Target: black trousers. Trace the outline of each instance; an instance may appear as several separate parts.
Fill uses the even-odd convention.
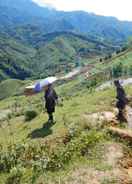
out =
[[[53,113],[49,113],[48,111],[49,121],[53,121]]]

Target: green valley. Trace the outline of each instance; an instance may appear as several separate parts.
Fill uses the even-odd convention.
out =
[[[132,184],[132,96],[132,54],[132,22],[128,21],[121,21],[116,18],[101,16],[83,11],[60,11],[55,9],[48,4],[42,7],[31,0],[0,0],[0,184]],[[33,85],[37,81],[50,76],[56,76],[58,80],[53,85],[59,97],[55,113],[55,121],[53,124],[48,121],[48,116],[45,108],[44,91],[35,95],[29,96],[24,95],[25,87]],[[120,79],[127,95],[129,103],[125,106],[124,113],[126,115],[127,123],[120,121],[117,117],[118,112],[117,105],[117,97],[116,90],[112,82],[116,79]]]
[[[102,43],[93,39],[88,39],[87,37],[71,33],[65,32],[60,33],[56,33],[45,35],[33,48],[32,46],[17,42],[9,37],[1,37],[0,43],[1,47],[1,57],[0,55],[1,63],[1,69],[0,67],[1,75],[1,80],[8,78],[15,78],[19,79],[32,78],[38,78],[45,77],[49,75],[53,75],[61,72],[65,73],[65,67],[69,71],[76,67],[78,58],[77,57],[79,54],[81,58],[80,65],[86,64],[89,60],[112,52],[116,49],[114,47]]]

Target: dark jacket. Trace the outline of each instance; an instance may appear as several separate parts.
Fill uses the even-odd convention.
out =
[[[116,106],[119,108],[124,109],[127,104],[128,104],[128,100],[125,92],[122,86],[118,87],[117,88],[117,97],[116,97],[118,100]]]
[[[55,108],[56,102],[58,98],[58,97],[54,89],[53,88],[49,88],[45,93],[45,108],[46,108],[48,113],[51,113],[55,112]]]

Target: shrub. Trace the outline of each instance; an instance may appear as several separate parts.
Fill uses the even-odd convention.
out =
[[[11,169],[10,174],[7,179],[6,184],[20,184],[21,183],[21,179],[23,175],[24,172],[24,168],[15,167]]]
[[[118,50],[117,49],[116,54],[119,54],[121,51],[122,50]]]
[[[96,87],[96,86],[98,83],[97,79],[95,78],[92,79],[88,81],[87,82],[87,87],[88,89]]]
[[[123,64],[121,63],[117,64],[113,67],[113,77],[116,77],[114,78],[122,76],[123,72]]]
[[[125,46],[121,48],[121,52],[125,52],[123,51],[127,50],[127,47]]]
[[[103,59],[101,57],[99,61],[102,62],[103,62]]]
[[[83,157],[88,155],[89,153],[88,151],[96,146],[96,144],[100,142],[104,138],[104,134],[95,130],[90,130],[88,131],[86,130],[78,132],[77,128],[73,130],[73,126],[70,126],[70,133],[72,134],[68,134],[68,138],[70,136],[71,139],[65,144],[61,144],[59,145],[55,148],[51,150],[49,145],[47,143],[38,145],[39,144],[35,144],[29,145],[31,144],[15,145],[9,145],[6,151],[5,150],[1,148],[2,149],[0,153],[0,168],[1,168],[0,172],[3,173],[3,172],[8,174],[8,178],[7,179],[6,184],[21,184],[24,179],[25,173],[30,169],[32,172],[32,180],[35,181],[38,176],[45,172],[50,171],[56,171],[64,168],[70,161],[76,157],[80,157],[81,156]]]
[[[25,113],[25,121],[30,121],[36,117],[37,116],[37,112],[34,110],[27,110]]]
[[[109,54],[108,57],[110,59],[113,57],[111,56],[113,55]]]
[[[104,60],[108,60],[108,56],[105,56]]]

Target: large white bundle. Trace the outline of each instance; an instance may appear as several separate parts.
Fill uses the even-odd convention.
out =
[[[35,94],[34,88],[35,90],[35,85],[31,85],[26,87],[25,88],[24,93],[26,96],[30,96]]]
[[[57,82],[57,78],[55,77],[50,77],[43,79],[35,83],[35,85],[27,86],[25,89],[25,95],[33,95],[37,93],[42,91],[44,87],[55,82],[56,80]]]
[[[57,82],[57,78],[55,77],[49,77],[47,78],[46,78],[36,83],[35,86],[34,90],[35,92],[39,92],[43,90],[42,89],[46,86],[55,82],[56,80]]]

